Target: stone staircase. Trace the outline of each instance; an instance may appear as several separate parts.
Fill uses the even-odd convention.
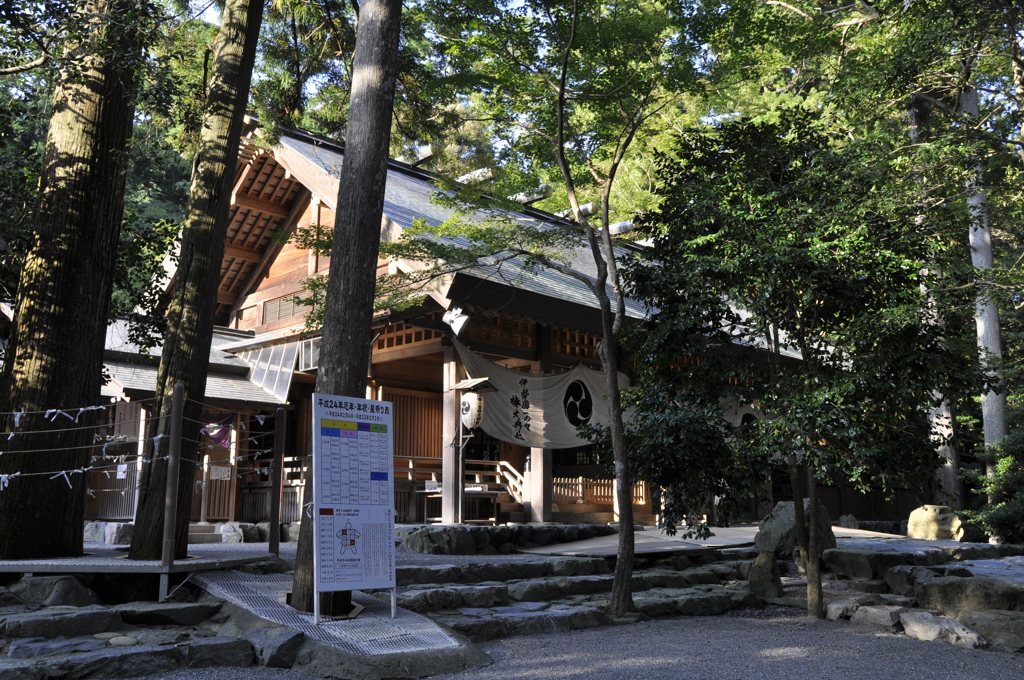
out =
[[[397,569],[399,606],[425,615],[475,641],[546,632],[558,632],[634,621],[640,618],[674,615],[716,615],[733,609],[760,606],[760,600],[748,590],[744,577],[750,562],[713,562],[711,558],[703,558],[696,564],[687,558],[677,556],[653,563],[639,558],[633,578],[634,601],[640,612],[618,621],[605,613],[613,580],[609,561],[602,558],[565,558],[535,562],[473,563],[439,566],[404,566]],[[390,598],[390,591],[381,591],[376,594],[385,599]]]
[[[229,616],[220,612],[222,602],[138,602],[105,606],[74,576],[27,577],[8,589],[0,589],[0,671],[0,677],[32,680],[98,677],[110,678],[167,672],[178,668],[216,666],[250,666],[259,662],[250,641],[219,635],[219,629]]]
[[[188,544],[198,544],[221,543],[222,537],[216,525],[212,524],[198,524],[192,523],[189,525]]]

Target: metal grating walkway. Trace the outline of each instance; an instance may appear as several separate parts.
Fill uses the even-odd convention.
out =
[[[365,608],[357,618],[333,620],[321,616],[321,626],[314,625],[312,614],[305,614],[279,602],[280,593],[291,588],[292,578],[291,574],[250,574],[228,571],[195,573],[191,579],[212,594],[245,608],[263,618],[302,632],[309,637],[354,655],[371,656],[399,653],[410,653],[459,647],[460,645],[430,619],[411,612],[399,609],[395,620],[390,617],[390,604],[358,591],[353,591],[352,600]]]

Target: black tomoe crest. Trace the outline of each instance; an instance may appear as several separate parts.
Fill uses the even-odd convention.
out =
[[[589,390],[582,381],[577,380],[570,384],[566,390],[563,400],[564,411],[567,418],[574,427],[578,427],[589,422],[593,414],[593,400]]]

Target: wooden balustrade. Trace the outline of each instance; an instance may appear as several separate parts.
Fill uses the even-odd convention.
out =
[[[573,504],[608,504],[614,502],[614,479],[592,479],[584,477],[561,478],[557,477],[552,479],[552,494],[554,503]],[[642,506],[649,504],[649,497],[645,481],[633,485],[632,493],[633,504]]]

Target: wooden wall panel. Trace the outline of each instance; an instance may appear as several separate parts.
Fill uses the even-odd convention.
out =
[[[383,387],[383,400],[393,402],[394,444],[394,455],[435,458],[441,459],[442,435],[441,431],[442,419],[441,395],[436,393],[420,392]]]

